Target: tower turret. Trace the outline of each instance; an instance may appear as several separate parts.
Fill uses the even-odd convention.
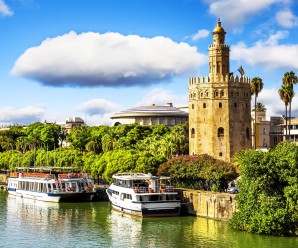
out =
[[[221,27],[221,22],[219,18],[217,24],[212,33],[213,37],[213,44],[209,46],[209,77],[212,77],[217,76],[217,77],[229,75],[229,46],[225,44],[225,34],[226,34],[225,30]]]

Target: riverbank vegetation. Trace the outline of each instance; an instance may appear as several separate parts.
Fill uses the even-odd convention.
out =
[[[180,156],[174,157],[170,159],[159,167],[158,172],[159,175],[169,175],[174,184],[179,187],[184,188],[204,190],[210,191],[221,192],[225,190],[228,186],[228,183],[237,177],[238,173],[236,172],[236,168],[233,164],[216,159],[206,154],[190,156]]]
[[[79,126],[72,129],[69,133],[59,125],[53,124],[45,124],[36,122],[30,125],[25,129],[19,126],[14,126],[8,130],[0,133],[0,169],[13,171],[16,167],[41,166],[54,166],[61,167],[70,166],[81,168],[85,172],[89,172],[95,178],[101,178],[111,183],[113,173],[131,171],[171,176],[177,186],[216,191],[223,191],[227,186],[227,182],[237,175],[235,168],[231,164],[220,161],[206,155],[188,156],[188,124],[178,125],[169,128],[165,125],[145,126],[134,124],[111,127],[107,126],[90,127],[86,126]]]
[[[237,210],[234,214],[232,221],[230,222],[231,226],[238,229],[257,233],[275,235],[298,235],[298,168],[297,164],[298,158],[298,148],[295,143],[287,142],[282,142],[277,145],[277,147],[267,152],[250,150],[239,152],[236,157],[236,162],[240,168],[241,180],[237,183],[241,190],[237,197]]]

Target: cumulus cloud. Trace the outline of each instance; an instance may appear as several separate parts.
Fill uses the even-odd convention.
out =
[[[283,10],[276,13],[276,19],[279,25],[286,28],[291,28],[297,26],[298,26],[298,17],[297,17],[289,10]]]
[[[278,93],[278,89],[274,88],[265,89],[265,87],[261,92],[258,97],[257,102],[260,102],[264,104],[267,110],[266,113],[266,117],[267,115],[268,119],[272,116],[280,116],[285,115],[285,106],[283,102],[280,98]],[[292,100],[292,112],[291,116],[294,117],[298,117],[298,96],[294,96]]]
[[[210,14],[215,15],[213,16],[219,17],[225,22],[225,26],[236,28],[243,24],[247,20],[251,19],[253,16],[258,14],[265,10],[274,4],[279,3],[284,3],[288,1],[282,0],[249,0],[251,1],[243,0],[216,0],[210,2],[209,10]]]
[[[13,13],[4,1],[5,0],[0,0],[0,16],[9,16],[13,15]]]
[[[197,48],[192,47],[185,43],[177,43],[168,38],[159,36],[151,38],[147,38],[136,35],[131,35],[125,36],[118,33],[108,33],[102,34],[90,32],[79,34],[72,32],[53,38],[49,38],[44,41],[38,46],[27,49],[17,60],[12,70],[12,74],[36,80],[43,84],[56,87],[71,86],[83,87],[102,86],[119,86],[146,85],[164,80],[170,79],[174,76],[192,73],[198,69],[199,65],[206,63],[207,59],[205,55],[198,53]]]
[[[17,109],[12,107],[5,107],[0,109],[0,122],[2,125],[19,124],[28,124],[39,121],[45,113],[46,109],[47,108],[43,105],[32,105]]]
[[[231,58],[238,61],[245,62],[252,66],[256,66],[261,65],[267,69],[284,68],[291,68],[298,69],[298,59],[297,61],[298,53],[298,44],[278,44],[278,40],[286,37],[287,33],[285,32],[278,32],[271,36],[265,41],[259,41],[254,45],[248,48],[245,43],[242,42],[232,46],[231,49]]]
[[[98,115],[102,115],[106,113],[111,113],[116,111],[119,110],[120,106],[116,104],[103,99],[94,99],[90,100],[81,104],[77,108],[78,111],[86,113],[91,116]]]
[[[189,97],[185,94],[186,95],[180,95],[173,92],[173,91],[161,88],[155,88],[145,94],[144,95],[142,100],[136,104],[138,105],[136,106],[145,106],[154,104],[163,106],[167,103],[173,103],[174,107],[181,106],[186,106],[188,101],[187,97]]]
[[[192,36],[192,40],[195,41],[200,40],[198,39],[206,38],[210,33],[210,31],[205,29],[201,29],[203,30],[199,30],[196,34]]]

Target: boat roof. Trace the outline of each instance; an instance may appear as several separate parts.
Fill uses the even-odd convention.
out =
[[[81,171],[81,169],[76,167],[56,167],[42,166],[36,167],[30,166],[32,167],[16,167],[15,170],[18,171],[33,171],[50,172],[72,172]]]
[[[113,175],[113,178],[120,180],[142,180],[159,179],[170,179],[170,177],[160,176],[162,177],[153,176],[149,173],[147,174],[143,173],[139,173],[130,172],[126,173],[118,173]]]

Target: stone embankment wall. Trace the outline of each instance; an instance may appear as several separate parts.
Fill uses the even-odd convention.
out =
[[[179,193],[182,203],[181,214],[189,215],[193,215],[220,220],[228,221],[232,218],[233,214],[236,210],[236,201],[235,199],[236,195],[225,193],[218,193],[206,191],[195,190],[183,189],[179,189]]]
[[[7,182],[7,175],[5,174],[0,174],[0,185],[2,181],[2,183],[5,183]]]

